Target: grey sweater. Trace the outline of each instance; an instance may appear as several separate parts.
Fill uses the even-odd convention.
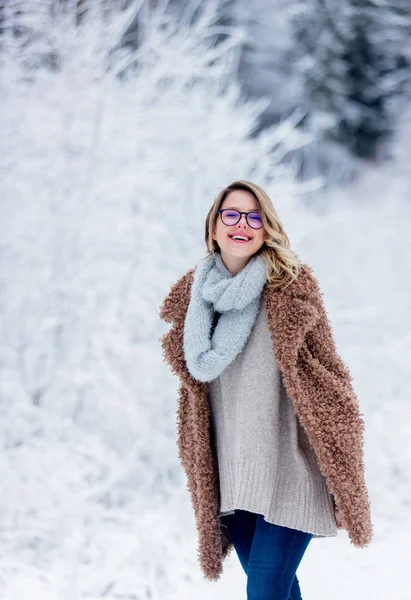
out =
[[[336,536],[337,530],[333,507],[333,499],[327,487],[325,478],[320,471],[315,454],[294,410],[292,402],[287,393],[274,354],[268,325],[265,301],[262,295],[260,309],[250,335],[243,350],[227,368],[214,380],[209,383],[209,399],[212,429],[217,453],[219,477],[219,519],[239,508],[264,515],[265,521],[312,533],[313,537]]]

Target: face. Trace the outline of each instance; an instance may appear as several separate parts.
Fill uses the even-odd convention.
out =
[[[246,220],[246,215],[241,215],[240,221],[234,225],[227,226],[223,223],[219,213],[216,223],[216,227],[212,237],[216,240],[220,248],[222,260],[231,272],[237,272],[246,265],[248,261],[261,247],[264,241],[264,226],[259,229],[255,229],[249,226]],[[259,212],[257,201],[253,194],[244,190],[234,190],[227,195],[219,209],[225,209],[229,208],[247,212],[254,211]],[[249,241],[234,240],[232,236],[236,234],[246,236]]]

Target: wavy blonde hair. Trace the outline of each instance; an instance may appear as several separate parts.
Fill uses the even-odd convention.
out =
[[[225,187],[218,195],[214,201],[207,215],[205,225],[205,241],[208,252],[208,256],[220,251],[217,241],[212,238],[212,233],[215,229],[219,210],[223,202],[230,192],[237,190],[244,190],[253,194],[256,199],[258,208],[262,217],[264,232],[264,243],[256,254],[262,254],[266,267],[266,276],[268,285],[277,288],[289,285],[297,278],[300,271],[301,262],[297,254],[290,249],[290,242],[271,200],[264,190],[256,184],[245,180],[238,180]]]

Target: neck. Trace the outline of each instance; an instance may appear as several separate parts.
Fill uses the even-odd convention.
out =
[[[227,253],[223,250],[221,250],[221,258],[224,265],[234,276],[238,273],[246,266],[253,255],[244,257],[238,257]]]

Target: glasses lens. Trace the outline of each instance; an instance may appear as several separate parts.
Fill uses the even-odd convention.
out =
[[[239,219],[240,215],[239,211],[228,209],[224,210],[223,210],[221,214],[222,218],[224,224],[229,225],[233,225],[237,223]]]
[[[262,219],[260,213],[256,212],[254,213],[249,213],[248,216],[248,224],[253,228],[258,229],[262,227],[263,225]]]

